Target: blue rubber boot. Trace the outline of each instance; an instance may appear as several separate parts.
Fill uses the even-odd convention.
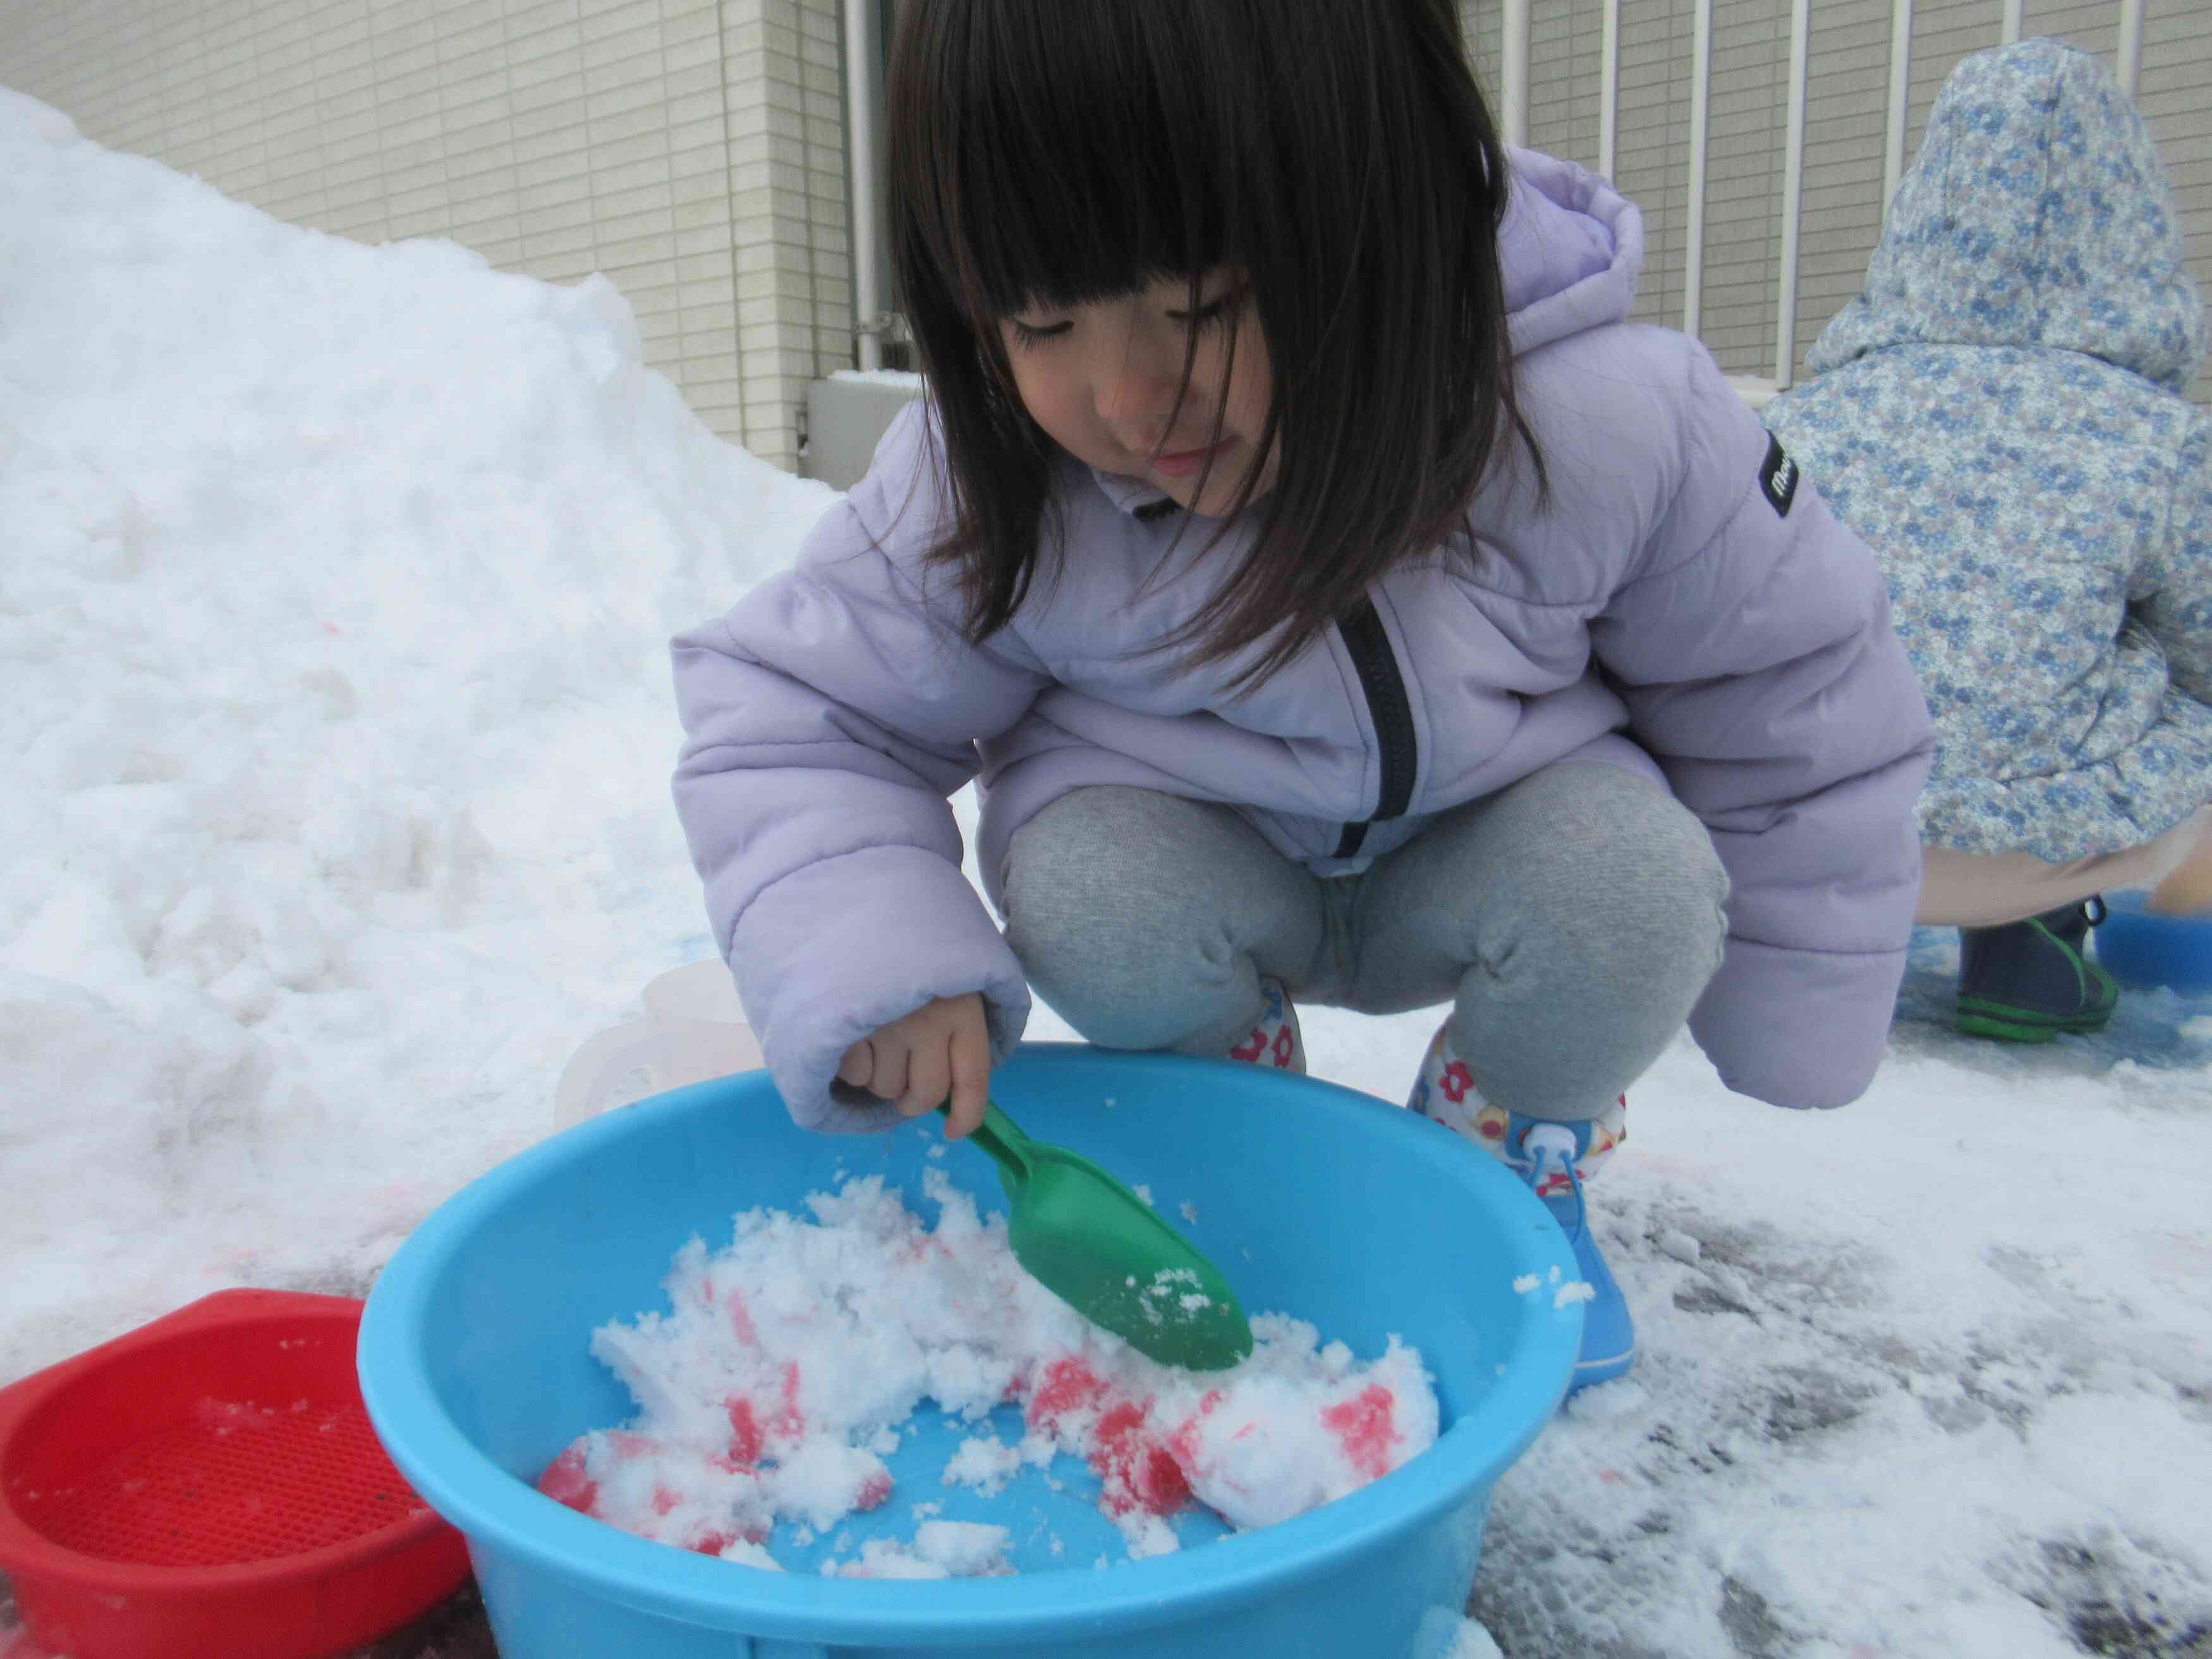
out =
[[[1477,1091],[1470,1070],[1451,1048],[1448,1024],[1439,1029],[1430,1047],[1408,1103],[1410,1109],[1482,1146],[1523,1177],[1545,1203],[1569,1239],[1581,1279],[1592,1292],[1585,1303],[1583,1344],[1569,1393],[1620,1376],[1631,1368],[1636,1357],[1633,1323],[1625,1299],[1589,1227],[1583,1186],[1626,1138],[1625,1096],[1588,1122],[1571,1122],[1529,1117],[1490,1103]]]
[[[1593,1292],[1585,1303],[1582,1344],[1569,1393],[1618,1377],[1631,1369],[1636,1354],[1633,1322],[1623,1296],[1589,1227],[1579,1162],[1589,1146],[1594,1124],[1526,1119],[1512,1114],[1507,1145],[1518,1145],[1526,1157],[1529,1182],[1568,1237],[1582,1280]],[[1520,1159],[1508,1158],[1514,1168],[1522,1168]]]

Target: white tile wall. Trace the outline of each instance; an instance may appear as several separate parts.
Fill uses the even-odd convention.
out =
[[[98,143],[151,156],[288,220],[368,241],[444,235],[475,248],[497,266],[562,283],[604,271],[635,308],[649,356],[714,428],[780,465],[796,467],[808,381],[852,362],[839,8],[836,0],[0,0],[0,82],[55,105]]]

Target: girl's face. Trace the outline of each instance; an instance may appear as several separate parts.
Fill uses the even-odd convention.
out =
[[[1273,388],[1269,360],[1257,326],[1237,326],[1249,305],[1249,287],[1241,271],[1222,266],[1204,274],[1194,308],[1184,278],[1163,279],[1129,295],[1073,307],[1024,308],[999,323],[1018,392],[1030,415],[1054,441],[1079,459],[1101,471],[1147,480],[1189,511],[1218,516],[1231,506],[1248,471],[1258,469],[1255,501],[1273,485],[1278,454],[1256,452]],[[1188,387],[1182,383],[1186,355],[1192,356]]]

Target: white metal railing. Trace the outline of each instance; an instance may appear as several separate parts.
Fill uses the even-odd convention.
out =
[[[1616,157],[1619,90],[1620,16],[1620,0],[1604,0],[1601,40],[1600,143],[1599,173],[1610,179],[1616,171]]]
[[[1912,26],[1912,0],[1893,0],[1890,68],[1881,204],[1885,218],[1902,175],[1909,110],[1911,42]]]
[[[851,228],[849,247],[859,368],[870,372],[882,368],[882,345],[887,325],[879,277],[887,216],[881,186],[884,142],[879,114],[884,58],[877,0],[845,0],[843,9]]]
[[[2117,52],[2117,74],[2122,88],[2132,99],[2136,93],[2141,65],[2143,12],[2143,0],[2121,0]]]
[[[1502,103],[1499,126],[1506,143],[1524,147],[1528,144],[1528,73],[1530,36],[1530,0],[1502,0]]]
[[[1684,279],[1683,331],[1695,338],[1701,332],[1706,172],[1704,161],[1708,151],[1712,0],[1695,0],[1693,9],[1692,75],[1690,93],[1690,154],[1697,160],[1690,173]]]
[[[1782,200],[1773,387],[1790,385],[1796,356],[1799,238],[1804,161],[1810,0],[1791,0],[1791,29]],[[1705,251],[1708,118],[1712,51],[1712,0],[1694,0],[1682,329],[1693,336],[1699,332]],[[1893,0],[1882,196],[1885,212],[1903,176],[1910,113],[1913,0]],[[1529,103],[1530,0],[1501,0],[1501,131],[1510,143],[1526,144]],[[1618,162],[1621,0],[1603,0],[1600,68],[1598,171],[1611,178]],[[2118,0],[2117,80],[2131,98],[2136,92],[2142,58],[2144,0]],[[2024,0],[1996,0],[2002,43],[2017,41],[2023,28]],[[1766,382],[1745,380],[1747,393],[1764,394]]]
[[[1778,319],[1773,380],[1778,386],[1788,386],[1793,375],[1796,352],[1800,224],[1802,184],[1810,20],[1810,0],[1793,0],[1786,118]]]

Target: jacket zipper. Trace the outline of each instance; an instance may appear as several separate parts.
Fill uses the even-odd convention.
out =
[[[1402,817],[1410,803],[1418,763],[1417,736],[1403,675],[1373,599],[1365,598],[1339,625],[1366,698],[1379,749],[1381,779],[1376,808],[1369,820],[1345,823],[1334,856],[1340,860],[1358,856],[1370,823]]]

